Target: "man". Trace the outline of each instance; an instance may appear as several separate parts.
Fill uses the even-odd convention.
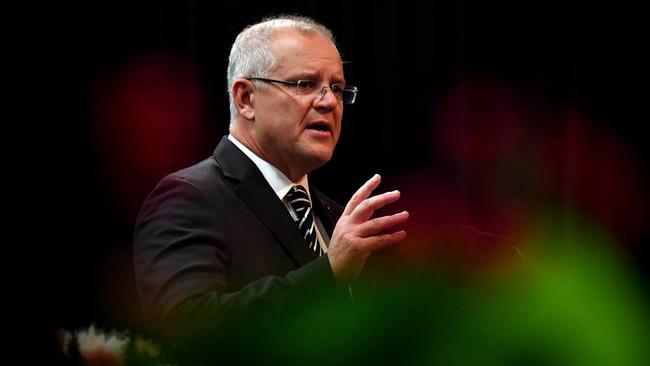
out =
[[[355,102],[356,88],[347,86],[339,54],[328,29],[308,18],[284,17],[266,20],[243,30],[233,44],[228,65],[228,86],[231,114],[230,135],[222,139],[211,157],[193,166],[165,177],[147,198],[137,219],[134,240],[134,259],[136,283],[145,313],[151,322],[168,335],[202,341],[206,350],[237,332],[248,335],[256,333],[256,321],[281,323],[317,293],[328,299],[346,299],[348,287],[360,273],[367,257],[375,250],[402,241],[407,233],[390,229],[408,220],[408,212],[373,218],[374,211],[399,199],[397,191],[370,196],[381,182],[377,174],[358,190],[343,209],[310,186],[307,174],[330,160],[340,134],[344,104]]]

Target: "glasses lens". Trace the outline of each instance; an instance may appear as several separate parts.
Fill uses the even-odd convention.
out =
[[[342,91],[342,99],[344,104],[352,104],[355,102],[358,90],[354,87],[348,87]]]

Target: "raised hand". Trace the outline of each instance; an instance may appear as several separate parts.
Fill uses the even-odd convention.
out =
[[[409,214],[406,210],[392,215],[372,218],[374,211],[398,200],[400,196],[400,191],[387,192],[374,196],[370,194],[378,187],[382,178],[377,174],[363,185],[359,189],[351,198],[346,207],[334,230],[327,253],[333,273],[338,281],[344,284],[349,284],[356,279],[361,271],[368,256],[376,250],[403,241],[407,233],[403,230],[387,233],[385,231],[408,220]]]

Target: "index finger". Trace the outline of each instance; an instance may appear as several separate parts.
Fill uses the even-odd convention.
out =
[[[363,201],[368,198],[374,189],[376,189],[381,181],[381,178],[379,174],[376,174],[366,182],[356,191],[348,202],[344,210],[343,215],[347,215],[351,214],[354,209]]]

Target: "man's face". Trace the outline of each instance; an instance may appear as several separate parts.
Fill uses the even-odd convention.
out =
[[[276,83],[266,83],[261,87],[256,87],[251,100],[254,108],[253,137],[257,149],[264,159],[276,166],[293,181],[326,163],[331,158],[340,134],[343,105],[327,87],[326,94],[298,95],[294,87]],[[277,67],[269,73],[268,78],[287,81],[312,80],[319,82],[318,90],[335,83],[344,84],[344,76],[340,57],[336,48],[328,39],[318,34],[305,34],[292,30],[278,31],[272,41],[271,49],[277,60]]]

